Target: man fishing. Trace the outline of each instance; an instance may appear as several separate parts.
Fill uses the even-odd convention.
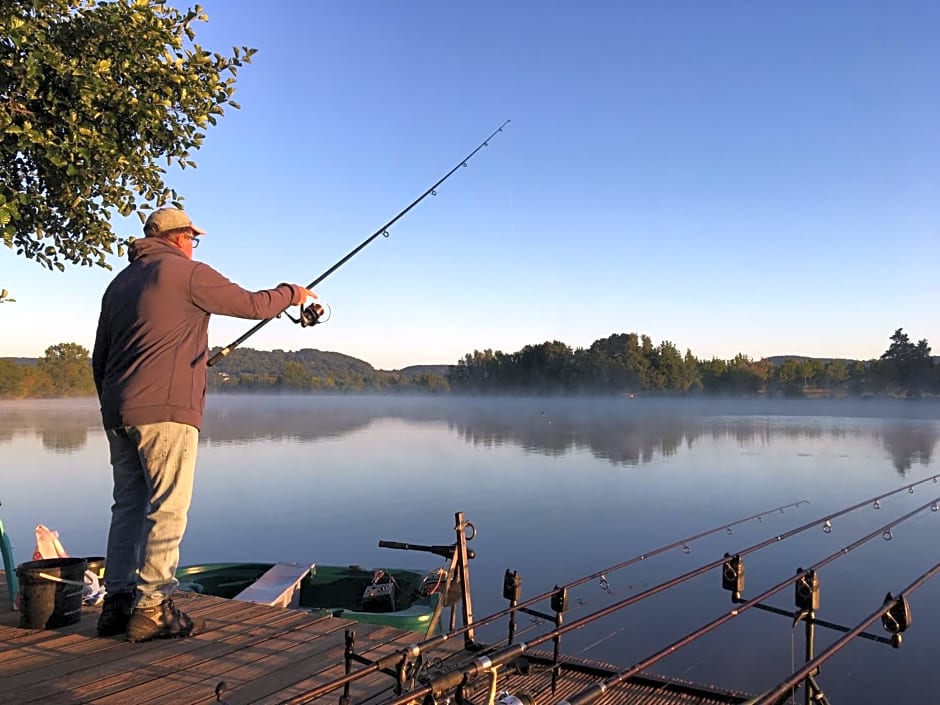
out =
[[[207,378],[208,326],[210,313],[257,320],[273,318],[289,307],[317,296],[301,285],[283,283],[274,288],[250,293],[205,264],[193,261],[193,250],[206,231],[194,225],[185,212],[172,206],[152,211],[143,228],[145,237],[129,245],[129,265],[116,276],[104,292],[92,359],[93,373],[109,445],[114,484],[105,573],[106,596],[97,627],[99,637],[125,634],[129,641],[191,636],[203,626],[174,606],[170,596],[178,585],[175,574],[192,494],[198,438],[204,408]]]

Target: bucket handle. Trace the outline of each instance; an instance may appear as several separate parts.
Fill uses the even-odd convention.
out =
[[[77,581],[69,580],[65,579],[42,572],[39,572],[38,576],[45,579],[56,582],[66,584],[84,587],[84,581]]]

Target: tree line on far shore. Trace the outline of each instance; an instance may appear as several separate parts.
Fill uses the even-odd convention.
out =
[[[92,396],[96,394],[91,368],[89,350],[75,343],[60,343],[47,348],[44,355],[35,362],[20,362],[10,359],[0,359],[0,398],[10,399],[74,397]]]
[[[339,353],[307,349],[296,351],[263,351],[240,347],[208,371],[208,392],[349,392],[388,391],[418,393],[435,393],[447,391],[446,365],[411,367],[396,371],[376,370],[367,362]],[[92,375],[89,350],[72,342],[51,345],[39,359],[22,359],[0,358],[0,399],[58,398],[95,396],[96,392]]]
[[[449,386],[453,392],[493,393],[505,392],[633,394],[696,394],[794,396],[890,395],[915,397],[940,393],[940,369],[925,339],[913,344],[903,329],[897,329],[890,338],[891,344],[879,359],[863,361],[838,359],[830,360],[791,356],[754,360],[741,353],[730,360],[717,359],[698,360],[689,349],[683,354],[668,340],[655,346],[648,336],[634,333],[613,335],[596,341],[588,348],[574,349],[558,341],[529,345],[512,354],[489,350],[468,353],[448,375]]]
[[[655,345],[647,335],[617,334],[596,341],[588,348],[574,349],[558,340],[527,346],[514,353],[475,350],[452,366],[417,366],[395,371],[376,370],[368,363],[339,353],[314,350],[268,351],[239,348],[209,371],[209,392],[381,392],[482,394],[628,394],[814,396],[883,395],[913,397],[940,395],[940,367],[925,339],[914,343],[900,327],[890,338],[889,348],[877,359],[865,361],[784,356],[754,361],[742,353],[731,359],[698,360],[689,349],[683,354],[668,340]],[[0,359],[0,398],[37,398],[95,396],[88,350],[73,342],[50,346],[37,362]]]

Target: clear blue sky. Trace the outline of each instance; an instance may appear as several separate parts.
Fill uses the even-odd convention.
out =
[[[513,123],[476,158],[394,227],[316,288],[334,318],[311,331],[276,320],[244,345],[262,349],[318,348],[350,354],[385,370],[420,363],[452,363],[474,349],[515,350],[554,338],[577,348],[614,333],[634,331],[690,349],[700,358],[789,354],[869,358],[881,355],[896,327],[940,350],[940,243],[940,4],[931,1],[735,2],[275,2],[203,0],[211,21],[196,26],[198,42],[219,52],[244,43],[260,51],[240,73],[235,97],[244,109],[229,111],[195,156],[200,168],[167,174],[197,224],[211,231],[195,254],[247,289],[266,288],[284,280],[307,284],[397,213],[508,118]],[[0,356],[38,356],[52,343],[74,341],[91,349],[100,296],[112,273],[86,267],[52,274],[4,249],[0,256],[0,282],[18,301],[0,306]],[[212,345],[227,345],[251,324],[214,316],[209,332]]]

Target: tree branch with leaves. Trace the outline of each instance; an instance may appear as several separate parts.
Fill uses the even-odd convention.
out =
[[[209,21],[199,5],[182,12],[156,0],[4,0],[0,5],[0,234],[8,249],[49,269],[65,270],[66,264],[111,268],[105,258],[117,249],[119,257],[128,238],[115,233],[110,222],[113,215],[128,216],[134,212],[169,203],[180,206],[183,197],[165,184],[166,166],[195,167],[191,154],[202,146],[206,129],[224,114],[224,107],[240,107],[232,100],[237,69],[252,59],[255,49],[234,47],[231,57],[208,51],[195,42],[194,23]]]

